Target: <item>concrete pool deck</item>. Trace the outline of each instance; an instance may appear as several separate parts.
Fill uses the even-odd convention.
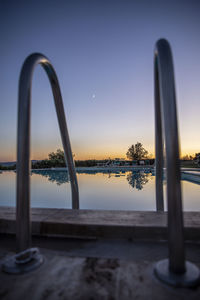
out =
[[[168,215],[164,212],[104,211],[35,208],[31,208],[32,224],[32,246],[39,247],[45,262],[37,269],[32,272],[21,275],[10,275],[3,272],[1,266],[5,260],[15,253],[15,207],[0,207],[0,299],[5,300],[14,300],[29,299],[34,300],[81,299],[102,300],[115,299],[119,300],[134,299],[144,300],[149,299],[169,300],[190,299],[195,300],[200,299],[200,286],[194,289],[176,288],[170,287],[162,283],[155,277],[153,269],[156,262],[168,256],[167,233],[166,223]],[[186,258],[200,267],[200,212],[184,212],[186,247]]]
[[[167,239],[167,212],[145,211],[123,211],[101,210],[73,210],[69,209],[31,208],[32,231],[32,235],[47,236],[83,237],[96,238],[116,238],[139,239],[152,239],[154,240]],[[184,212],[185,236],[186,240],[200,240],[200,212]],[[15,207],[1,207],[0,212],[0,233],[11,234],[15,234],[16,225],[15,224]]]
[[[135,299],[155,299],[164,300],[171,299],[196,300],[200,298],[200,287],[193,289],[173,288],[165,285],[157,280],[153,273],[153,268],[156,261],[166,257],[167,253],[167,244],[122,242],[118,240],[111,243],[103,241],[95,242],[90,241],[88,247],[86,241],[77,243],[78,244],[66,240],[62,250],[50,249],[44,243],[40,249],[45,259],[43,265],[33,272],[22,275],[9,275],[0,271],[0,296],[2,300],[14,300],[28,299],[35,300],[80,299],[103,300],[114,299],[118,300]],[[187,246],[187,257],[199,266],[200,266],[199,260],[197,254],[199,250],[199,245],[191,244]],[[0,267],[5,257],[14,253],[10,250],[11,246],[8,242],[7,246],[0,250]],[[6,244],[4,238],[4,245]]]
[[[0,249],[0,298],[3,300],[19,300],[23,299],[38,300],[77,299],[90,300],[126,300],[131,299],[144,300],[148,299],[171,300],[200,300],[200,286],[194,289],[178,288],[173,288],[162,283],[155,277],[153,269],[156,262],[168,256],[167,242],[143,241],[132,241],[124,239],[100,239],[96,240],[42,237],[33,237],[32,245],[40,248],[40,252],[44,257],[44,263],[37,269],[29,273],[21,275],[11,275],[4,273],[1,269],[1,264],[15,252],[15,238],[10,235],[0,235],[1,244]],[[200,255],[199,257],[200,245],[198,242],[186,242],[186,258],[200,268]]]

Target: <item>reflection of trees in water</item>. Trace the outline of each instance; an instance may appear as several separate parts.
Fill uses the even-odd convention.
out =
[[[60,185],[64,183],[69,182],[69,176],[67,171],[61,171],[45,170],[35,170],[31,173],[38,174],[47,178],[50,182],[54,182],[58,185]]]
[[[46,177],[50,182],[54,182],[59,185],[70,181],[69,177],[68,172],[67,170],[63,171],[43,170],[32,170],[32,174],[37,174]],[[116,177],[125,176],[125,172],[112,172],[108,170],[103,171],[93,170],[78,170],[77,173],[80,174],[87,174],[92,175],[101,174],[108,175],[108,179],[109,178],[113,176]],[[122,173],[124,174],[121,174]]]
[[[60,185],[66,183],[70,181],[68,172],[65,170],[66,171],[42,170],[32,170],[32,174],[37,174],[46,177],[50,182],[54,182],[58,185]],[[134,171],[127,174],[127,180],[130,185],[138,190],[144,189],[143,188],[143,186],[149,181],[150,177],[149,172]],[[113,177],[118,177],[125,176],[126,172],[122,172],[116,171],[117,172],[103,171],[94,171],[90,170],[92,171],[79,171],[76,173],[85,174],[92,174],[94,175],[99,173],[103,174],[108,175],[108,178]]]
[[[137,172],[131,172],[128,174],[127,175],[127,180],[128,182],[132,187],[137,189],[138,190],[142,190],[144,186],[149,180],[150,176],[149,177],[149,173],[144,173],[139,171]]]

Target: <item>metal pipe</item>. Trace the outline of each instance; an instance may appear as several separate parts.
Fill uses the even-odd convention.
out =
[[[72,205],[73,209],[79,209],[79,197],[78,184],[73,159],[70,142],[65,116],[63,103],[58,80],[54,69],[50,62],[44,55],[37,53],[28,56],[23,65],[20,75],[18,101],[18,122],[17,145],[17,198],[16,225],[17,251],[22,251],[30,247],[31,241],[30,205],[30,128],[31,106],[31,89],[33,72],[35,67],[39,64],[43,66],[48,76],[54,97],[54,101],[64,150],[66,164],[67,164],[70,177],[72,196]]]
[[[169,259],[158,262],[155,268],[155,273],[159,279],[169,284],[177,286],[183,286],[187,287],[197,285],[199,280],[199,271],[197,267],[191,263],[185,261],[185,255],[183,229],[182,196],[181,196],[179,148],[177,117],[175,89],[173,63],[171,51],[169,43],[165,39],[161,39],[156,43],[154,61],[155,98],[155,116],[156,138],[156,192],[157,202],[162,201],[163,197],[162,172],[163,168],[163,141],[162,132],[164,133],[164,137],[166,150],[166,166],[168,217],[168,235]]]
[[[155,77],[154,82],[154,90],[155,96],[154,94],[155,99],[154,103],[155,109],[154,107],[155,115],[155,153],[156,158],[155,162],[156,172],[156,207],[157,211],[164,211],[163,187],[163,148],[162,127],[161,113],[160,102],[160,92],[158,87],[157,89],[159,82],[157,68],[153,71],[155,72],[154,77]]]
[[[185,258],[184,249],[183,226],[181,191],[180,178],[179,153],[178,130],[177,124],[176,101],[174,81],[174,74],[172,56],[170,47],[167,41],[161,38],[156,44],[154,64],[155,70],[155,110],[157,122],[156,123],[156,190],[158,199],[162,197],[163,193],[163,187],[161,183],[162,178],[158,177],[162,176],[163,162],[162,129],[163,127],[166,147],[166,167],[168,215],[169,254],[169,264],[170,270],[176,273],[181,273],[185,271]]]

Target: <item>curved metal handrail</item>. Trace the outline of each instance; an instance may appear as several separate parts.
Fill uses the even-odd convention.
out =
[[[183,228],[182,206],[181,193],[180,176],[179,155],[178,130],[177,124],[176,101],[174,81],[174,74],[172,56],[169,44],[166,40],[162,39],[156,43],[154,64],[155,68],[154,70],[155,82],[155,104],[156,126],[156,197],[158,201],[162,199],[163,195],[162,175],[163,165],[163,150],[162,127],[163,125],[166,148],[166,165],[168,215],[169,251],[169,261],[170,269],[178,273],[185,271],[185,262],[184,247]]]
[[[75,210],[79,208],[79,197],[78,184],[73,159],[66,121],[61,93],[56,73],[53,67],[49,61],[44,55],[37,53],[28,56],[23,65],[20,75],[18,101],[18,127],[17,150],[17,201],[16,224],[17,247],[17,251],[22,251],[30,247],[31,241],[30,207],[30,127],[31,105],[31,88],[33,72],[36,65],[41,64],[46,72],[50,81],[54,99],[64,151],[65,156],[65,160],[67,164],[70,177],[72,196],[72,206]]]
[[[168,234],[169,256],[169,260],[164,260],[158,263],[155,269],[155,273],[160,279],[173,285],[191,286],[197,283],[198,273],[198,269],[192,264],[185,261],[183,228],[182,199],[181,195],[179,149],[177,118],[175,89],[173,63],[171,51],[169,43],[165,39],[161,39],[156,43],[154,61],[155,98],[155,118],[156,140],[156,197],[157,207],[163,210],[163,139],[162,132],[164,132],[164,136],[166,151],[166,166],[168,217]]]
[[[169,253],[170,269],[178,273],[183,272],[185,268],[184,241],[183,234],[183,221],[182,210],[181,191],[180,178],[179,155],[178,130],[176,111],[176,101],[174,81],[174,74],[172,56],[169,44],[166,40],[162,39],[156,43],[155,56],[155,74],[155,104],[156,126],[156,198],[163,197],[163,187],[161,183],[162,178],[163,162],[162,158],[163,154],[162,126],[163,126],[166,146],[166,162],[167,192],[168,214],[169,247]]]

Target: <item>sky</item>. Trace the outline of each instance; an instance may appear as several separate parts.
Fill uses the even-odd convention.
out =
[[[27,1],[6,1],[0,0],[0,68],[0,161],[16,161],[17,106],[19,73],[25,59],[30,53],[39,52],[48,57],[55,69],[60,83],[72,149],[76,159],[96,159],[120,157],[125,157],[128,147],[140,141],[150,153],[154,154],[154,99],[153,76],[153,60],[155,43],[160,38],[167,38],[172,48],[175,74],[180,145],[182,155],[200,152],[199,126],[200,96],[200,1],[196,0],[167,1],[101,0],[83,0],[63,1],[59,0]],[[53,98],[48,79],[45,72],[41,66],[37,66],[34,73],[32,87],[31,126],[31,159],[41,159],[47,157],[48,153],[62,147]]]

